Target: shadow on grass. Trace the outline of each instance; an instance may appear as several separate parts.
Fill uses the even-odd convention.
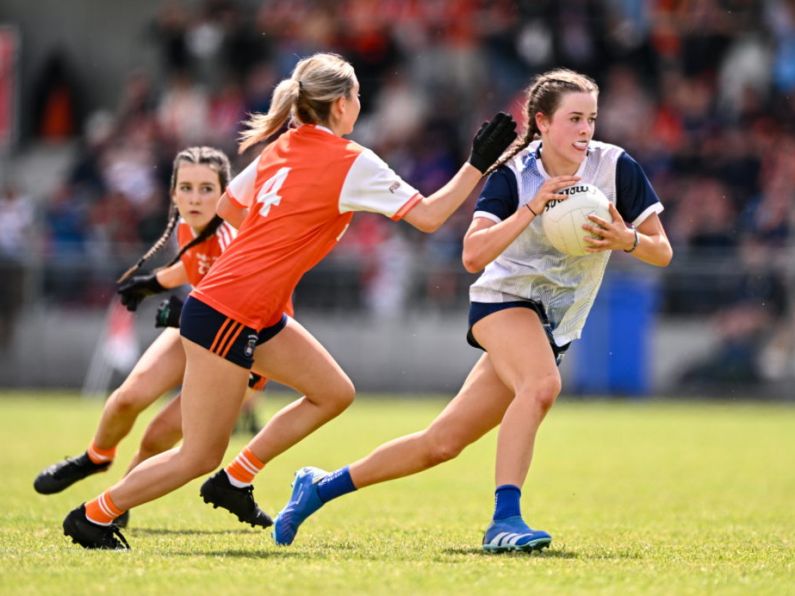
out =
[[[170,556],[177,556],[193,558],[210,557],[248,559],[286,559],[298,557],[306,557],[306,553],[284,550],[247,550],[225,549],[227,550],[207,551],[194,550],[188,551],[169,551],[163,554]]]
[[[444,549],[443,553],[451,555],[476,555],[486,557],[527,557],[557,559],[577,559],[582,557],[575,552],[560,550],[552,550],[546,549],[541,551],[525,552],[513,551],[515,552],[495,553],[485,552],[481,547],[469,547],[467,548],[458,548]]]
[[[469,547],[467,548],[456,548],[443,550],[444,554],[457,555],[479,555],[487,557],[514,556],[530,556],[538,558],[563,559],[600,560],[612,560],[631,559],[638,560],[644,558],[641,553],[626,551],[602,552],[579,552],[554,549],[546,549],[529,553],[516,551],[505,553],[488,553],[477,547]]]
[[[137,535],[219,535],[236,534],[240,535],[257,534],[268,535],[263,531],[252,529],[210,530],[190,529],[181,530],[175,529],[153,528],[135,528],[125,532],[133,536]]]
[[[447,549],[443,551],[445,554],[456,555],[478,555],[486,557],[527,557],[555,559],[577,559],[586,561],[593,560],[639,560],[644,558],[642,554],[635,552],[626,551],[604,552],[580,552],[552,549],[547,549],[540,551],[528,552],[486,553],[481,548],[473,547],[461,548]]]

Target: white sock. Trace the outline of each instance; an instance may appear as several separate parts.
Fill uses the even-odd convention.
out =
[[[242,482],[238,480],[233,477],[225,470],[224,471],[230,483],[234,486],[238,488],[243,488],[247,487],[251,485],[251,483],[248,483]]]

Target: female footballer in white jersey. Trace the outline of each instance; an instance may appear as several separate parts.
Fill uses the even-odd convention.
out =
[[[658,215],[663,207],[639,165],[622,148],[593,140],[597,111],[598,87],[589,77],[561,68],[538,76],[528,90],[526,108],[528,128],[523,137],[490,169],[491,175],[477,203],[473,219],[464,239],[463,262],[468,272],[484,271],[470,289],[469,344],[485,350],[457,395],[427,429],[386,443],[359,461],[329,474],[311,466],[298,470],[291,498],[274,522],[274,538],[278,544],[291,544],[301,523],[327,501],[366,486],[419,472],[457,456],[462,449],[499,425],[495,479],[495,510],[482,542],[485,551],[538,550],[551,544],[550,534],[528,527],[520,512],[520,493],[530,466],[537,430],[562,388],[557,364],[570,343],[579,336],[599,287],[611,252],[621,250],[651,265],[666,266],[672,258],[672,250]],[[580,181],[598,186],[610,201],[611,222],[592,216],[582,232],[594,234],[587,256],[566,256],[550,246],[538,218],[550,200],[566,200],[558,191]]]

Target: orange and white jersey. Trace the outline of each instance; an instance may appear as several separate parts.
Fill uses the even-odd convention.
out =
[[[224,252],[238,232],[228,223],[224,222],[218,228],[214,234],[182,254],[180,258],[186,270],[189,283],[195,287],[202,279],[219,256]],[[177,235],[178,245],[180,250],[196,237],[196,232],[180,217],[177,229]]]
[[[255,329],[261,329],[277,322],[296,285],[304,274],[328,254],[343,235],[355,211],[377,212],[398,221],[422,198],[419,192],[405,182],[375,153],[320,126],[304,125],[286,132],[265,148],[255,160],[231,182],[226,191],[232,202],[249,209],[236,241],[223,255],[193,293],[199,300],[229,317]]]

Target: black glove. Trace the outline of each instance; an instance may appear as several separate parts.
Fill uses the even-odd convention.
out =
[[[118,285],[117,292],[121,297],[122,304],[131,312],[135,311],[140,303],[145,297],[162,292],[166,290],[158,281],[155,274],[135,275]]]
[[[155,327],[172,327],[179,328],[180,317],[183,305],[183,301],[178,297],[173,295],[161,302],[157,310]]]
[[[484,122],[474,137],[472,144],[472,150],[468,162],[484,174],[499,158],[517,137],[515,121],[507,114],[500,112],[493,117],[490,122]]]

